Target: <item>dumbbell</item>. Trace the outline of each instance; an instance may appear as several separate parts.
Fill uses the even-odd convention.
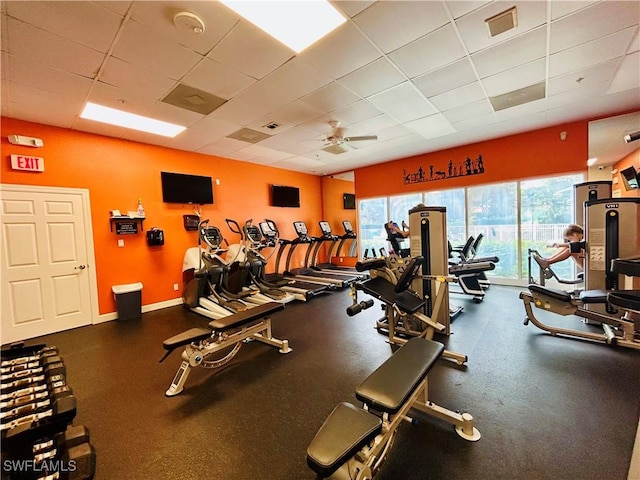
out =
[[[90,438],[89,430],[84,425],[74,425],[68,427],[65,431],[58,434],[48,440],[34,444],[33,448],[34,460],[40,464],[43,460],[62,457],[67,450],[73,447],[89,442]]]
[[[57,355],[58,353],[57,347],[53,346],[49,346],[43,348],[34,354],[27,355],[5,360],[0,361],[0,368],[6,368],[13,367],[27,363],[39,361],[43,358],[50,356]]]
[[[44,390],[15,398],[6,402],[0,403],[1,410],[0,415],[0,420],[4,423],[18,417],[36,412],[48,408],[50,404],[58,398],[65,396],[72,395],[72,390],[67,384],[50,390]]]
[[[359,313],[363,310],[367,309],[373,306],[374,303],[372,299],[367,299],[369,300],[362,301],[356,304],[347,307],[346,311],[349,316],[353,316]]]
[[[77,403],[76,398],[72,395],[67,395],[54,399],[51,403],[51,408],[40,412],[29,414],[13,420],[4,424],[0,425],[0,430],[4,431],[9,430],[46,419],[53,422],[55,421],[66,424],[70,424],[77,413]]]

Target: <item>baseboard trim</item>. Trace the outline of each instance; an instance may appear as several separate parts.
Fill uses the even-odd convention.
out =
[[[146,305],[143,305],[141,309],[142,313],[145,313],[170,307],[182,305],[182,298],[178,298],[155,303]],[[117,320],[117,312],[110,312],[112,313],[101,314],[92,324],[98,324],[114,320]]]

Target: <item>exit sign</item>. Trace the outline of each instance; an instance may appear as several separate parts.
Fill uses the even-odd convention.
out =
[[[44,172],[44,159],[41,157],[37,157],[21,155],[11,155],[11,165],[12,169],[17,170],[31,171],[40,172]]]

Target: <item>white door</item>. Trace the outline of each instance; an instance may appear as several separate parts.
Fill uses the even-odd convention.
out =
[[[92,240],[88,212],[88,192],[82,190],[2,185],[0,197],[2,220],[2,231],[0,235],[0,249],[2,257],[2,313],[0,341],[4,344],[90,324],[92,323],[92,290],[95,286],[95,275],[92,271],[93,248],[87,240]]]

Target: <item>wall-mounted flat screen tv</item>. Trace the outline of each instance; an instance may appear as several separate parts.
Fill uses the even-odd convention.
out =
[[[197,204],[201,205],[214,203],[211,177],[167,172],[161,172],[161,178],[163,202],[168,203],[184,203]]]
[[[300,195],[299,188],[290,186],[272,185],[271,188],[271,205],[278,207],[300,207]]]
[[[352,210],[356,209],[356,203],[355,194],[345,193],[343,195],[343,208],[346,210]]]
[[[619,172],[625,186],[626,190],[631,190],[640,188],[640,180],[636,171],[635,167],[631,166]]]

